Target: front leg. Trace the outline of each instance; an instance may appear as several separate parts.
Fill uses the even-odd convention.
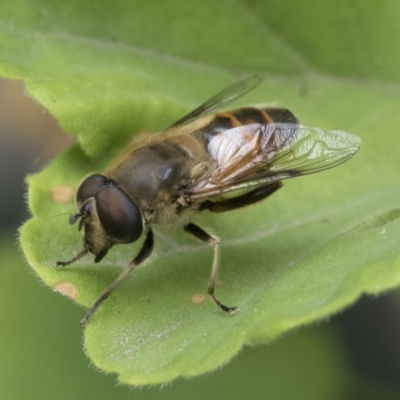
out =
[[[220,308],[227,313],[231,313],[237,309],[237,307],[230,307],[226,306],[219,301],[216,297],[214,293],[216,278],[219,265],[219,247],[220,243],[219,239],[212,236],[198,226],[192,223],[190,223],[184,227],[184,230],[204,242],[214,247],[214,254],[213,261],[208,287],[208,293],[210,296],[218,306]]]
[[[152,230],[150,229],[147,234],[144,242],[139,252],[136,257],[132,260],[127,268],[122,271],[122,272],[115,280],[111,285],[104,290],[94,304],[88,311],[82,320],[80,321],[81,325],[85,326],[89,320],[98,308],[108,297],[111,293],[132,270],[144,261],[151,255],[154,245],[154,239]]]
[[[71,264],[75,262],[84,256],[90,251],[86,248],[84,249],[74,257],[67,261],[56,261],[56,268],[61,267],[63,267]]]

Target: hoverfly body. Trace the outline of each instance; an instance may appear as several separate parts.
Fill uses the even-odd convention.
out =
[[[220,240],[189,221],[192,214],[207,210],[216,213],[237,209],[256,203],[268,197],[282,187],[282,180],[317,172],[333,167],[347,160],[356,153],[360,145],[359,137],[342,132],[302,126],[289,109],[264,107],[244,107],[233,110],[214,113],[219,108],[239,98],[260,84],[263,78],[255,75],[233,84],[172,125],[166,130],[150,137],[147,141],[132,144],[110,164],[103,174],[94,174],[87,177],[81,182],[76,195],[77,213],[70,217],[69,221],[72,225],[79,219],[79,229],[83,235],[83,250],[68,261],[57,261],[56,266],[66,266],[78,260],[89,252],[95,254],[94,263],[100,262],[113,245],[136,242],[143,234],[145,239],[139,252],[109,287],[105,289],[81,321],[84,326],[100,305],[132,270],[149,257],[152,252],[154,242],[152,224],[173,224],[182,226],[185,231],[214,248],[214,255],[208,287],[208,293],[220,309],[228,313],[234,312],[238,307],[228,307],[219,301],[214,292],[217,272]]]

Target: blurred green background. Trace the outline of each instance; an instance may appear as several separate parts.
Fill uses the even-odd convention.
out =
[[[132,399],[222,399],[257,399],[264,397],[275,399],[371,399],[377,396],[382,399],[400,399],[399,301],[396,293],[387,294],[377,299],[363,299],[357,305],[328,321],[292,332],[270,345],[247,348],[227,366],[211,374],[189,380],[179,380],[165,387],[135,389],[119,386],[114,376],[108,376],[96,370],[85,356],[81,345],[82,331],[78,322],[84,311],[58,294],[53,293],[34,276],[18,248],[17,239],[17,228],[28,216],[24,199],[25,193],[24,176],[43,167],[52,156],[71,142],[48,113],[24,95],[22,83],[2,80],[0,86],[1,181],[3,188],[1,199],[1,222],[0,305],[2,320],[0,332],[0,392],[3,399],[90,399],[95,398]],[[65,222],[65,216],[54,216],[60,219],[60,230]]]
[[[35,399],[115,399],[247,399],[359,399],[400,399],[400,296],[395,291],[376,299],[364,298],[350,309],[326,321],[291,332],[277,341],[264,346],[246,348],[228,365],[210,374],[189,380],[179,380],[164,387],[133,389],[118,385],[115,376],[106,375],[96,370],[84,354],[82,343],[82,330],[78,322],[84,311],[58,294],[53,293],[34,276],[18,247],[16,230],[27,217],[24,178],[26,174],[40,170],[55,154],[71,142],[48,113],[26,96],[22,83],[0,80],[0,181],[2,185],[0,224],[0,314],[1,318],[0,339],[0,399],[14,400]],[[341,27],[347,37],[357,31],[361,37],[376,31],[375,39],[367,42],[369,48],[349,48],[357,39],[339,42],[331,35],[332,41],[319,48],[312,47],[312,36],[316,31],[325,32],[338,24],[327,11],[325,19],[311,29],[300,16],[301,12],[313,13],[326,6],[327,2],[311,1],[308,8],[298,3],[299,10],[291,8],[295,3],[280,3],[283,8],[288,7],[283,37],[273,37],[273,41],[289,40],[293,43],[300,42],[307,51],[306,57],[320,70],[333,72],[323,64],[328,61],[333,70],[343,76],[390,82],[398,77],[399,65],[397,48],[391,45],[384,48],[379,45],[386,40],[382,35],[389,34],[392,39],[398,36],[398,25],[384,22],[398,20],[399,15],[391,12],[387,2],[364,1],[367,11],[376,8],[376,13],[354,15],[355,1],[339,2],[342,10],[347,10],[348,25]],[[279,2],[271,0],[264,11],[267,17]],[[54,216],[60,220],[60,231],[66,225],[66,216]],[[356,31],[351,28],[362,18],[362,30]],[[278,31],[271,21],[270,32]],[[260,2],[248,0],[249,5]],[[299,58],[299,69],[304,60]],[[382,29],[376,30],[376,22]]]

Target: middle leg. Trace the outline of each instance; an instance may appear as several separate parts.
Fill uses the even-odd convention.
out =
[[[231,313],[237,309],[235,306],[229,307],[220,302],[215,295],[215,285],[219,264],[219,250],[220,240],[217,238],[212,236],[198,226],[192,223],[187,224],[184,228],[185,231],[191,234],[200,240],[214,247],[214,254],[211,272],[208,285],[208,293],[213,300],[219,308],[228,313]]]

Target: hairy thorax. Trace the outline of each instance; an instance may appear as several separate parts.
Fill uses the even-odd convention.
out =
[[[162,224],[174,222],[181,217],[177,213],[180,207],[176,202],[179,196],[177,193],[189,183],[191,172],[191,161],[187,154],[183,151],[174,143],[167,140],[166,141],[155,143],[151,143],[141,148],[135,150],[122,160],[115,166],[107,172],[108,176],[118,182],[119,186],[127,193],[143,212],[148,222],[160,223]]]

